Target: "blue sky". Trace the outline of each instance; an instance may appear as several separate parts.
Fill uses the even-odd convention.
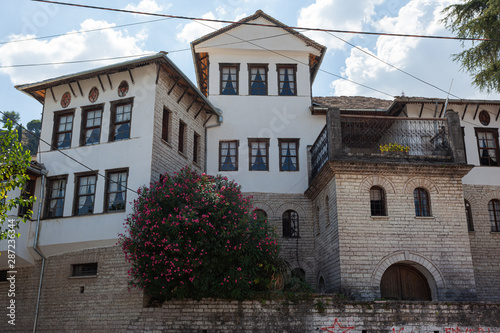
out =
[[[97,59],[145,54],[167,51],[171,59],[195,82],[189,42],[224,25],[215,23],[204,24],[178,19],[160,20],[156,17],[54,5],[22,0],[3,2],[0,26],[0,111],[14,110],[21,113],[23,125],[41,115],[42,105],[16,90],[14,86],[103,66],[115,62],[95,61],[76,64],[36,66],[12,68],[7,66]],[[303,32],[329,49],[313,86],[313,96],[363,95],[387,99],[399,95],[446,98],[446,93],[423,83],[375,59],[345,43],[340,38],[447,92],[453,79],[451,92],[461,98],[480,99],[500,99],[500,95],[481,93],[471,85],[471,78],[460,70],[460,66],[452,61],[451,54],[461,51],[460,41],[373,36],[349,34],[329,34],[321,32]],[[441,9],[457,0],[313,0],[309,1],[259,0],[172,1],[164,0],[130,0],[126,1],[68,0],[73,3],[195,17],[236,20],[252,14],[259,9],[290,26],[312,27],[332,29],[434,35],[451,35],[439,22]],[[347,78],[383,93],[338,78]],[[58,35],[58,36],[28,41],[18,40]],[[80,33],[85,30],[99,29],[108,27],[116,28]]]

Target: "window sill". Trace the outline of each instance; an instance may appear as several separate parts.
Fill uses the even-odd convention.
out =
[[[490,231],[490,234],[500,235],[500,231]]]
[[[172,144],[168,141],[167,141],[162,138],[161,141],[162,143],[170,147],[171,148],[172,148]]]
[[[183,158],[188,159],[187,155],[185,153],[178,150],[178,154],[183,157]]]
[[[376,216],[372,215],[371,214],[371,218],[377,220],[388,220],[389,218],[390,217],[386,215],[384,216],[374,215]]]
[[[83,279],[96,278],[99,276],[97,275],[89,275],[87,276],[70,276],[69,279]]]
[[[416,216],[413,218],[417,219],[428,220],[433,220],[436,218],[433,216]]]

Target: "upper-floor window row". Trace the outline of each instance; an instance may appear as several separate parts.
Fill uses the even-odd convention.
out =
[[[109,136],[108,142],[124,140],[130,138],[133,103],[133,98],[110,102]],[[104,109],[104,103],[99,105],[85,106],[81,107],[81,120],[79,140],[79,146],[97,145],[103,141],[101,137]],[[71,143],[75,126],[74,121],[76,109],[60,111],[54,113],[54,123],[52,138],[52,150],[71,148]]]
[[[248,86],[248,95],[255,95],[260,96],[269,94],[269,64],[249,63],[247,68]],[[277,94],[283,96],[297,96],[297,64],[276,64]],[[220,79],[220,95],[240,95],[240,64],[236,63],[219,63]]]

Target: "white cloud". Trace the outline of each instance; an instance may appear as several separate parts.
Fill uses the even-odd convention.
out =
[[[382,3],[384,0],[358,0],[354,1],[336,0],[317,0],[314,4],[301,9],[297,25],[301,27],[317,28],[341,30],[352,30],[357,31],[362,30],[363,25],[371,21],[372,17],[375,13],[375,6]],[[345,47],[345,43],[330,35],[324,32],[304,32],[312,39],[332,49],[340,49]],[[340,37],[346,40],[352,39],[355,35],[338,34]]]
[[[136,11],[140,12],[155,13],[161,12],[162,10],[166,10],[170,8],[172,4],[170,4],[166,6],[159,5],[155,0],[141,0],[138,5],[130,4],[128,4],[125,8],[125,10]]]
[[[185,43],[189,43],[198,38],[206,34],[213,32],[218,29],[222,28],[224,25],[223,23],[204,21],[193,21],[183,26],[181,32],[176,35],[176,38],[180,41]],[[203,14],[201,18],[208,19],[216,19],[215,15],[210,11],[210,12]],[[224,14],[227,13],[219,6],[219,10]]]
[[[5,66],[24,64],[52,63],[135,55],[150,53],[141,48],[142,42],[148,37],[144,30],[133,36],[128,35],[126,30],[105,29],[100,31],[79,33],[69,32],[65,35],[46,40],[35,40],[5,44],[0,47],[0,65]],[[29,83],[70,73],[78,72],[86,69],[104,66],[108,64],[126,60],[120,60],[80,63],[69,65],[55,65],[9,68],[0,69],[0,72],[9,75],[13,84]],[[97,21],[90,18],[81,23],[80,31],[100,28],[113,27],[114,24],[103,21]],[[14,40],[37,37],[32,35],[17,35],[10,38]]]
[[[379,36],[373,50],[365,49],[364,50],[405,71],[446,91],[447,91],[453,78],[453,87],[451,92],[463,98],[470,98],[477,97],[477,92],[470,84],[471,80],[467,73],[460,72],[460,65],[451,60],[451,54],[461,51],[460,42],[432,39]],[[399,95],[403,90],[407,96],[446,97],[446,93],[414,79],[362,52],[353,48],[342,70],[342,76],[348,79],[385,92],[394,95]],[[431,35],[444,35],[448,34],[444,27],[439,21],[441,17],[441,11],[451,0],[411,0],[394,16],[390,17],[386,16],[377,21],[372,22],[372,30],[408,34]],[[334,95],[363,95],[386,98],[388,97],[356,84],[339,79],[330,83]]]

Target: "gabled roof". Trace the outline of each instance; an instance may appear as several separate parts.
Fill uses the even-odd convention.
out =
[[[44,104],[46,92],[53,87],[66,84],[70,85],[72,90],[71,84],[83,80],[98,77],[100,81],[100,76],[108,76],[115,73],[129,71],[132,69],[155,63],[160,65],[171,74],[177,76],[179,81],[182,81],[189,89],[191,94],[195,94],[204,104],[207,112],[222,116],[221,111],[214,106],[210,102],[191,81],[167,56],[167,52],[160,52],[153,55],[111,65],[67,75],[45,80],[39,82],[15,86],[15,88],[29,95]],[[131,75],[133,82],[132,74]]]
[[[237,22],[220,29],[214,32],[201,37],[192,42],[191,41],[191,46],[198,85],[201,91],[207,96],[208,94],[208,63],[209,65],[208,53],[195,51],[195,47],[199,44],[218,36],[227,33],[231,30],[243,25],[254,26],[269,26],[269,27],[282,29],[304,42],[308,46],[310,46],[319,51],[319,55],[310,53],[309,57],[310,77],[311,83],[313,82],[326,52],[326,47],[316,42],[279,21],[265,13],[261,10],[257,10],[253,15],[244,18]],[[251,22],[259,18],[263,18],[269,22],[269,24],[264,24]]]
[[[260,24],[250,22],[260,17],[263,18],[271,23],[271,25],[276,27],[281,28],[293,35],[303,40],[306,44],[311,46],[317,49],[323,54],[326,49],[326,47],[316,42],[286,25],[283,23],[265,13],[261,10],[257,10],[254,14],[249,16],[242,19],[236,23],[229,25],[214,32],[201,37],[192,42],[192,47],[197,45],[210,39],[225,33],[233,29],[242,25],[248,25],[263,26]]]

